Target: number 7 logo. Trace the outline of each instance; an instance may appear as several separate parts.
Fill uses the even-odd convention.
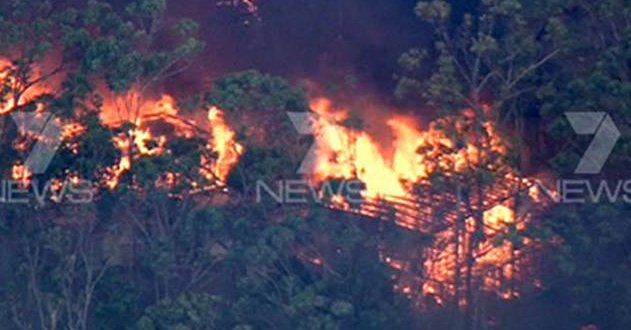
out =
[[[57,150],[62,145],[62,129],[52,114],[39,113],[15,112],[10,115],[22,134],[36,134],[38,138],[36,143],[32,150],[29,154],[25,164],[33,174],[41,174],[45,172],[48,166],[52,161]]]
[[[621,135],[618,129],[610,116],[604,112],[566,112],[565,115],[577,135],[594,135],[593,140],[581,159],[575,171],[578,174],[599,174]]]

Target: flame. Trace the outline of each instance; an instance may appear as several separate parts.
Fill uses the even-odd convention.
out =
[[[109,95],[105,98],[99,115],[102,123],[107,126],[112,127],[116,127],[120,126],[124,123],[133,123],[139,126],[144,122],[159,119],[164,120],[173,125],[177,126],[181,124],[179,120],[177,107],[174,98],[169,95],[163,94],[156,100],[143,98],[142,94],[136,88],[132,88],[131,90],[123,94]],[[184,127],[178,127],[187,133],[191,133]]]
[[[30,184],[32,176],[32,174],[26,165],[22,164],[15,164],[12,168],[12,172],[11,177],[13,181],[20,182],[21,187],[26,187]]]
[[[365,196],[373,198],[382,196],[411,197],[411,183],[417,183],[426,179],[437,170],[462,172],[468,168],[481,164],[483,160],[479,156],[482,152],[470,142],[460,148],[456,148],[456,143],[439,127],[448,125],[457,118],[444,118],[432,123],[426,131],[419,130],[414,123],[414,119],[398,116],[388,119],[386,123],[394,137],[392,145],[384,147],[380,146],[376,139],[364,131],[346,127],[340,123],[348,119],[348,110],[335,108],[329,99],[319,98],[311,102],[311,108],[318,116],[316,124],[316,141],[317,159],[311,171],[315,182],[321,182],[330,179],[358,179],[366,185]],[[484,136],[490,136],[491,150],[505,155],[507,150],[491,123],[487,122],[482,125],[486,131]],[[456,122],[455,126],[463,131],[466,122]],[[389,151],[392,155],[386,156]]]
[[[333,108],[332,103],[326,99],[317,99],[311,103],[312,110],[319,115],[316,125],[316,142],[317,158],[312,170],[314,182],[320,182],[330,179],[358,179],[366,184],[365,194],[373,198],[382,195],[405,196],[406,191],[401,182],[399,173],[385,158],[382,154],[379,146],[373,138],[365,132],[352,129],[336,124],[347,119],[346,111]]]
[[[507,154],[508,147],[490,120],[485,120],[477,131],[470,129],[479,114],[470,109],[464,109],[461,114],[441,118],[429,123],[425,129],[420,129],[416,119],[398,115],[389,117],[384,121],[391,137],[389,144],[382,143],[384,139],[365,130],[344,125],[351,120],[348,109],[337,107],[328,98],[316,98],[311,101],[311,109],[317,116],[315,120],[315,161],[312,165],[310,179],[317,184],[330,180],[359,180],[366,186],[361,194],[365,201],[357,210],[341,195],[330,196],[331,207],[376,218],[380,216],[380,202],[390,204],[397,224],[411,230],[420,230],[417,219],[434,215],[434,204],[422,205],[414,201],[418,197],[415,189],[420,185],[430,186],[432,176],[440,172],[447,176],[463,174],[474,168],[483,167],[504,176],[505,181],[518,182],[528,186],[528,178],[524,182],[505,164],[498,160]],[[123,175],[132,169],[135,160],[145,157],[155,157],[169,152],[168,143],[172,136],[191,138],[202,134],[208,138],[206,149],[215,155],[201,157],[200,174],[217,186],[225,186],[229,174],[238,162],[245,148],[236,141],[236,134],[226,121],[221,109],[214,107],[208,109],[206,122],[199,126],[192,120],[181,115],[173,97],[165,94],[156,99],[147,98],[140,90],[133,88],[128,93],[106,96],[101,108],[100,121],[112,130],[126,128],[114,137],[112,142],[121,153],[120,159],[105,171],[104,186],[115,190]],[[507,299],[517,297],[520,293],[505,282],[519,277],[523,266],[519,261],[522,253],[508,240],[493,241],[513,228],[524,231],[531,218],[515,215],[513,199],[507,199],[485,208],[481,220],[470,217],[464,219],[464,228],[459,232],[454,229],[455,219],[442,219],[450,225],[436,235],[434,244],[423,256],[423,277],[420,282],[406,281],[397,286],[398,290],[409,296],[417,292],[434,297],[437,304],[442,304],[448,296],[453,296],[459,291],[459,283],[455,283],[454,278],[465,261],[462,256],[468,251],[475,255],[474,275],[486,290],[497,292],[500,297]],[[19,107],[33,102],[37,97],[50,92],[50,88],[43,84],[38,84],[24,91],[19,99],[5,97],[0,104],[0,115],[5,115]],[[20,88],[19,83],[8,74],[13,65],[8,60],[0,59],[0,82],[12,89]],[[27,186],[33,175],[24,164],[14,164],[11,173],[12,178]],[[85,133],[85,126],[70,122],[63,125],[63,139],[69,141]],[[157,188],[174,186],[181,175],[167,171],[155,182]],[[392,268],[402,272],[409,271],[409,261],[388,257],[383,258]],[[172,134],[161,133],[151,125],[156,122],[165,123],[173,127]],[[13,143],[16,150],[27,151],[29,144],[27,139],[19,139]],[[244,0],[244,4],[250,13],[257,14],[258,8],[254,1]],[[528,189],[528,195],[536,201],[539,197],[537,190]],[[191,182],[191,189],[200,189],[201,183]],[[490,107],[485,106],[481,115],[490,115]],[[45,111],[43,105],[37,104],[37,111]],[[76,153],[78,147],[75,143],[69,147]],[[321,265],[323,260],[313,259],[314,264]],[[528,239],[523,239],[523,245],[533,244]],[[78,182],[78,178],[69,174],[70,180]],[[483,239],[473,239],[479,232]],[[232,6],[240,3],[232,0]]]
[[[52,92],[52,87],[47,84],[47,80],[43,78],[40,70],[36,66],[31,73],[31,81],[39,81],[41,82],[30,86],[26,86],[20,81],[10,74],[12,70],[16,69],[9,59],[0,57],[0,85],[8,91],[7,95],[2,95],[0,102],[0,116],[13,112],[18,108],[32,103],[35,99],[41,96]],[[37,104],[37,111],[42,111],[42,104]]]
[[[174,127],[177,135],[188,137],[193,135],[190,126],[185,124],[178,114],[175,100],[170,95],[162,95],[158,100],[144,99],[135,87],[126,93],[105,98],[99,115],[102,123],[111,128],[121,127],[124,123],[131,123],[132,128],[113,137],[113,143],[121,153],[121,157],[117,164],[107,169],[104,182],[109,189],[114,189],[118,186],[121,176],[132,168],[132,161],[137,158],[158,156],[165,152],[167,139],[165,135],[154,136],[147,124],[156,121],[168,123]]]
[[[167,144],[169,136],[163,135],[156,135],[149,126],[154,122],[165,123],[173,127],[175,136],[190,138],[200,134],[208,134],[207,149],[217,155],[216,159],[210,159],[202,155],[199,173],[216,186],[223,186],[230,172],[238,161],[243,151],[243,147],[234,141],[235,133],[227,124],[220,109],[213,107],[209,109],[207,118],[209,127],[207,131],[197,126],[195,120],[189,120],[180,115],[174,98],[168,95],[163,95],[157,100],[143,100],[134,88],[130,92],[107,99],[104,103],[100,117],[103,124],[112,127],[119,127],[126,123],[132,123],[133,128],[114,137],[113,143],[121,152],[121,157],[118,163],[108,169],[105,181],[106,186],[110,189],[115,189],[118,185],[123,174],[131,170],[133,161],[138,158],[159,156],[168,151]],[[177,181],[178,175],[174,173],[165,173],[164,178],[160,179],[156,184],[163,187],[172,186]],[[199,189],[200,183],[192,182],[192,188]]]
[[[229,173],[238,161],[244,147],[234,141],[235,134],[224,121],[221,111],[217,108],[210,108],[208,115],[208,122],[197,126],[197,120],[180,115],[176,100],[171,96],[165,94],[156,99],[150,98],[141,89],[134,87],[126,93],[110,94],[103,85],[98,89],[103,97],[99,115],[102,124],[110,129],[120,131],[113,138],[112,143],[122,154],[115,164],[108,167],[103,174],[103,185],[110,189],[114,189],[119,185],[121,177],[132,168],[134,161],[140,158],[158,156],[168,152],[168,140],[173,136],[190,139],[197,136],[208,136],[208,150],[217,154],[216,159],[206,159],[202,156],[201,173],[216,185],[223,185]],[[15,68],[9,59],[0,58],[0,82],[8,92],[0,101],[0,115],[5,115],[22,106],[32,103],[44,94],[52,94],[52,89],[42,77],[39,67],[33,65],[30,80],[39,82],[28,87],[11,75]],[[77,122],[55,119],[62,128],[62,137],[66,147],[74,153],[78,154],[80,136],[86,133],[86,127]],[[35,134],[21,134],[11,143],[15,149],[26,154],[31,146],[31,141],[43,138]],[[11,175],[13,179],[19,180],[25,183],[29,182],[32,175],[25,165],[18,164],[13,167]],[[174,185],[178,177],[177,173],[165,173],[165,179],[156,184]],[[249,10],[257,10],[256,4],[252,1],[244,1]],[[47,110],[43,104],[37,102],[37,112],[42,113]],[[205,184],[200,182],[192,182],[192,188],[196,189]],[[155,126],[167,131],[156,134]],[[209,127],[207,130],[200,127]],[[122,127],[126,128],[120,133]]]
[[[208,111],[208,119],[210,127],[210,138],[207,148],[216,152],[216,159],[210,159],[202,158],[202,174],[211,180],[217,178],[221,183],[225,183],[230,172],[238,161],[243,151],[243,146],[235,141],[235,132],[229,127],[224,118],[223,113],[218,107],[211,107]]]
[[[431,186],[431,176],[437,173],[452,175],[483,167],[504,176],[504,180],[511,183],[518,182],[526,186],[532,182],[525,178],[522,183],[509,166],[498,160],[508,154],[508,148],[490,120],[484,118],[479,131],[472,129],[477,116],[473,110],[465,109],[461,114],[440,118],[430,123],[426,130],[419,129],[414,119],[403,116],[393,116],[385,121],[392,137],[391,144],[385,145],[365,130],[349,127],[343,125],[349,118],[349,110],[335,106],[327,98],[315,98],[310,104],[312,111],[317,115],[314,120],[316,157],[311,169],[311,179],[317,184],[329,180],[358,180],[364,183],[365,189],[362,194],[366,201],[357,212],[369,217],[380,217],[379,208],[375,201],[384,201],[392,207],[397,225],[413,230],[421,230],[416,220],[435,215],[433,204],[421,205],[413,201],[418,197],[413,188],[419,185]],[[518,219],[514,212],[512,199],[508,199],[483,211],[482,224],[477,224],[473,217],[465,219],[465,228],[460,234],[456,234],[454,219],[442,219],[450,225],[436,235],[436,242],[424,257],[425,277],[420,289],[425,295],[434,296],[437,303],[441,304],[444,300],[441,294],[454,295],[458,285],[453,282],[457,264],[464,265],[464,260],[454,258],[470,248],[476,257],[473,274],[482,279],[484,288],[506,299],[518,296],[517,292],[503,283],[517,277],[519,252],[508,240],[493,241],[513,226],[523,232],[530,218]],[[352,211],[351,207],[342,196],[337,195],[330,198],[331,207],[345,211]],[[405,262],[388,257],[384,259],[392,268],[402,271],[406,270]],[[480,225],[484,236],[477,245],[469,247]],[[414,292],[408,284],[398,286],[404,295]],[[481,116],[490,116],[490,107],[484,105]],[[532,198],[538,195],[532,188],[527,192]],[[449,134],[452,128],[457,134]]]
[[[0,83],[5,89],[6,94],[0,100],[0,116],[5,116],[15,111],[19,111],[19,108],[36,102],[35,107],[36,116],[41,117],[46,110],[45,105],[37,100],[41,96],[53,93],[52,81],[56,77],[53,73],[45,77],[38,66],[34,66],[30,67],[29,78],[28,82],[18,80],[12,75],[13,71],[17,69],[9,59],[0,57]],[[24,155],[26,155],[32,146],[32,142],[39,140],[45,141],[51,137],[45,137],[33,132],[23,131],[20,128],[20,133],[12,143],[13,148]],[[72,122],[63,121],[58,118],[53,118],[62,129],[61,139],[66,142],[84,133],[85,129],[81,124]],[[11,178],[20,182],[24,188],[30,184],[33,174],[29,168],[24,164],[19,163],[13,166],[11,170]],[[76,152],[76,146],[70,146],[73,151]]]

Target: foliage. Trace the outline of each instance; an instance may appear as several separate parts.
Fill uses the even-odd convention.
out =
[[[245,147],[245,152],[237,168],[229,179],[230,186],[246,193],[253,193],[257,180],[262,180],[268,184],[275,182],[279,179],[293,178],[307,150],[309,142],[295,130],[289,119],[288,112],[304,112],[308,110],[307,100],[303,91],[291,85],[284,79],[255,71],[246,71],[228,75],[215,81],[212,90],[207,97],[207,103],[227,111],[228,124],[236,130],[238,139]]]
[[[282,78],[252,70],[229,74],[216,80],[203,97],[203,105],[220,107],[246,150],[229,178],[230,191],[190,192],[190,181],[200,181],[198,169],[207,139],[174,137],[168,141],[168,154],[136,160],[115,191],[99,190],[94,204],[0,204],[0,324],[9,329],[397,329],[429,327],[437,315],[441,326],[464,310],[472,320],[474,312],[458,304],[441,306],[438,314],[412,309],[409,299],[393,291],[393,270],[381,261],[385,248],[416,258],[433,238],[306,205],[292,206],[253,202],[253,189],[256,179],[273,186],[276,181],[293,177],[311,142],[292,127],[286,112],[308,112],[306,92]],[[400,56],[396,97],[412,97],[413,104],[429,105],[444,114],[457,115],[467,107],[475,114],[463,133],[451,122],[441,123],[460,150],[467,133],[480,148],[486,148],[482,117],[515,132],[515,153],[527,150],[550,163],[555,176],[574,179],[573,168],[590,141],[589,137],[577,138],[564,117],[566,111],[606,111],[620,127],[631,122],[631,24],[629,3],[615,0],[480,0],[463,13],[457,1],[420,0],[414,9],[421,27],[433,32],[430,45],[414,47]],[[10,119],[9,112],[29,113],[42,106],[62,121],[80,123],[86,132],[65,142],[46,173],[35,176],[42,182],[71,174],[100,183],[106,170],[122,156],[112,143],[113,136],[133,131],[136,121],[114,128],[103,125],[98,117],[107,96],[144,99],[164,81],[188,71],[205,44],[196,37],[199,26],[193,19],[171,19],[166,0],[131,0],[126,7],[99,1],[12,0],[0,2],[0,55],[10,61],[1,66],[0,108],[9,107],[0,114],[0,170],[5,178],[35,139],[21,135]],[[631,300],[628,205],[620,202],[577,205],[555,205],[542,214],[534,236],[548,243],[542,261],[553,261],[544,278],[541,296],[525,296],[521,306],[541,305],[572,309],[561,317],[577,327],[592,324],[603,329],[631,328]],[[504,156],[492,152],[485,163],[458,175],[443,172],[432,178],[441,193],[456,186],[466,193],[463,201],[481,222],[481,206],[475,204],[504,173],[493,167]],[[624,180],[628,172],[631,141],[624,135],[597,180]],[[504,308],[496,308],[489,323],[468,324],[469,328],[530,327],[518,317],[502,324]],[[467,285],[467,302],[478,291],[467,272],[475,258],[467,248],[466,262],[454,276]],[[181,173],[186,178],[169,189],[155,189],[155,182],[166,172]],[[491,243],[519,242],[522,234],[514,228]],[[49,91],[25,103],[25,95],[41,87]],[[345,126],[364,129],[361,118],[350,117]],[[349,74],[344,83],[355,92],[360,84]],[[533,328],[555,328],[553,320],[545,320]],[[480,239],[480,231],[471,236],[470,246]],[[188,103],[201,104],[202,96]],[[478,312],[489,312],[481,303]],[[140,110],[129,105],[129,113]]]

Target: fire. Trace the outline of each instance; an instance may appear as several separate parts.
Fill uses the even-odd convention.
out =
[[[113,97],[105,101],[100,116],[101,120],[106,126],[119,127],[126,123],[132,123],[133,128],[116,136],[113,142],[121,152],[121,158],[117,164],[108,169],[105,182],[107,187],[114,189],[118,186],[121,176],[132,168],[133,161],[138,158],[159,156],[168,151],[167,145],[168,135],[155,135],[148,125],[153,122],[159,122],[168,124],[174,128],[174,135],[187,138],[201,134],[209,136],[206,148],[217,155],[216,159],[212,159],[202,156],[200,174],[210,181],[220,186],[224,185],[229,173],[238,161],[243,150],[242,146],[234,141],[235,134],[225,121],[221,110],[215,107],[209,109],[207,118],[209,129],[205,130],[197,125],[194,120],[189,120],[180,115],[174,98],[168,95],[163,95],[157,100],[143,100],[135,89],[125,95]],[[176,173],[166,173],[164,178],[157,184],[162,187],[175,184],[177,177]],[[193,182],[193,188],[197,189],[201,183]]]
[[[15,164],[12,168],[12,172],[11,177],[13,181],[20,182],[23,188],[29,185],[32,177],[32,174],[26,165],[20,164]]]
[[[121,157],[118,163],[107,170],[104,182],[109,189],[114,189],[118,186],[121,176],[132,168],[133,160],[142,157],[151,157],[161,155],[165,150],[167,139],[165,135],[154,136],[147,124],[156,121],[166,122],[176,128],[176,134],[189,137],[193,136],[190,127],[184,124],[178,113],[175,100],[170,95],[163,95],[157,100],[144,99],[137,89],[133,88],[130,92],[119,95],[112,95],[104,100],[99,116],[103,124],[112,128],[120,127],[127,123],[131,124],[132,128],[115,136],[113,140],[114,144],[121,153]]]
[[[365,194],[370,197],[377,197],[382,195],[405,196],[407,192],[400,179],[402,175],[396,170],[404,170],[403,165],[398,168],[393,167],[382,154],[379,146],[371,136],[364,132],[337,125],[348,118],[345,111],[333,108],[332,103],[325,99],[317,99],[311,103],[311,109],[319,115],[316,125],[317,135],[316,142],[317,158],[311,173],[315,182],[321,182],[328,179],[358,179],[366,185]]]
[[[366,186],[362,194],[365,201],[357,212],[369,217],[383,217],[382,204],[389,204],[398,225],[413,230],[430,230],[418,224],[420,220],[444,222],[446,228],[436,234],[436,241],[424,257],[424,277],[421,290],[426,295],[435,296],[436,302],[443,303],[445,294],[454,296],[458,284],[454,283],[457,264],[463,265],[465,261],[462,256],[468,250],[475,257],[474,276],[482,279],[484,288],[498,293],[501,298],[513,298],[519,294],[502,282],[515,279],[518,268],[519,251],[507,240],[494,241],[514,225],[518,231],[523,231],[530,219],[515,215],[513,198],[494,201],[490,197],[481,204],[485,207],[480,225],[470,213],[464,219],[464,229],[459,234],[455,230],[455,217],[438,215],[429,195],[429,204],[423,204],[414,188],[421,186],[431,190],[431,176],[438,174],[446,176],[464,175],[473,168],[485,168],[498,174],[501,181],[526,186],[532,183],[527,179],[521,181],[508,165],[498,160],[507,155],[508,149],[490,120],[483,120],[478,131],[472,128],[476,119],[475,112],[468,109],[457,115],[440,118],[430,123],[426,130],[419,129],[414,119],[396,115],[384,121],[392,136],[391,144],[378,143],[376,138],[365,130],[344,126],[350,115],[347,109],[336,107],[329,99],[317,98],[310,103],[311,109],[318,115],[314,121],[316,159],[310,171],[313,182],[322,183],[327,180],[359,180]],[[353,211],[342,196],[334,196],[329,200],[331,207],[345,211]],[[386,262],[396,270],[406,271],[406,262],[386,257]],[[474,235],[481,230],[484,237],[474,242]],[[408,284],[401,286],[404,294],[412,292]],[[482,115],[489,115],[491,108],[484,106]],[[527,192],[532,198],[536,193],[531,189]],[[498,191],[504,188],[494,187]]]
[[[238,161],[243,150],[242,146],[234,141],[235,135],[224,120],[221,111],[214,107],[210,109],[207,120],[198,125],[196,118],[187,118],[180,114],[176,101],[172,96],[164,94],[155,100],[136,87],[125,93],[116,94],[108,93],[104,86],[100,86],[99,90],[104,99],[100,107],[99,117],[103,125],[118,132],[111,141],[120,152],[120,157],[115,164],[108,167],[103,174],[103,186],[113,190],[119,185],[121,177],[132,169],[134,162],[140,158],[155,157],[168,152],[168,139],[175,137],[190,139],[196,137],[208,137],[207,149],[209,153],[215,153],[218,157],[202,157],[200,173],[216,186],[224,185],[229,173]],[[14,77],[12,71],[16,69],[9,60],[0,57],[0,82],[7,92],[0,101],[0,115],[6,115],[24,106],[35,103],[37,113],[43,113],[47,110],[43,103],[38,102],[38,98],[47,94],[54,94],[47,79],[39,79],[42,75],[38,67],[32,67],[32,79],[39,83],[27,86]],[[78,154],[80,136],[86,133],[86,129],[81,123],[65,120],[55,119],[62,128],[62,140],[71,152]],[[14,148],[24,154],[28,153],[33,141],[43,138],[37,134],[22,134],[12,142]],[[24,164],[16,164],[11,171],[12,178],[28,184],[33,174]],[[178,177],[177,173],[165,173],[164,179],[159,184],[163,186],[174,185]],[[205,183],[192,181],[192,189],[203,187]],[[255,3],[247,1],[248,8],[256,8]]]
[[[211,107],[208,112],[208,119],[210,127],[210,136],[208,148],[216,153],[216,159],[202,159],[202,175],[210,179],[218,179],[220,183],[225,183],[230,172],[238,161],[243,151],[243,146],[235,141],[235,133],[227,124],[224,118],[223,113],[218,107]]]
[[[500,160],[508,154],[508,148],[490,120],[476,117],[490,114],[490,107],[484,107],[481,115],[467,108],[462,113],[437,119],[421,129],[414,118],[394,115],[383,121],[390,138],[384,139],[367,130],[347,125],[352,120],[347,109],[336,106],[327,98],[316,98],[309,105],[317,116],[314,120],[316,157],[310,169],[312,183],[322,183],[328,180],[360,180],[365,188],[362,193],[363,203],[357,208],[340,195],[330,196],[330,207],[375,218],[392,217],[397,224],[410,230],[429,231],[429,226],[443,224],[442,229],[435,233],[434,245],[423,254],[422,279],[407,281],[397,286],[402,293],[409,296],[417,292],[433,297],[440,305],[450,296],[456,296],[462,284],[455,281],[466,262],[464,255],[474,255],[475,261],[471,272],[484,288],[506,299],[517,297],[519,292],[505,283],[520,277],[522,252],[512,242],[500,238],[511,230],[524,231],[530,221],[530,217],[515,214],[515,198],[496,198],[490,193],[480,202],[482,215],[480,220],[467,211],[461,218],[440,214],[433,203],[435,196],[421,196],[418,187],[431,189],[433,176],[440,175],[448,178],[458,176],[465,178],[472,169],[481,168],[494,172],[506,183],[526,187],[528,196],[536,200],[537,192],[529,188],[529,180],[520,178],[508,165]],[[203,122],[181,115],[174,97],[165,94],[156,99],[150,98],[136,88],[127,93],[106,96],[100,110],[100,119],[103,125],[117,132],[112,142],[120,152],[120,158],[104,172],[103,185],[116,190],[123,175],[132,170],[134,162],[142,158],[159,156],[169,152],[169,140],[175,137],[191,138],[200,136],[207,139],[206,152],[201,157],[199,174],[213,183],[212,187],[224,187],[230,174],[244,152],[244,147],[236,141],[236,133],[228,124],[221,109],[211,106]],[[5,96],[0,107],[0,115],[5,115],[19,107],[30,103],[50,91],[44,84],[25,90],[18,99]],[[0,81],[11,90],[20,89],[19,83],[9,76],[11,63],[0,58]],[[81,123],[63,123],[62,139],[70,141],[86,133]],[[24,164],[14,164],[11,173],[12,178],[27,185],[33,175]],[[409,261],[384,255],[384,260],[394,269],[404,273],[412,268]],[[156,182],[157,187],[173,187],[181,177],[180,173],[166,172]],[[29,144],[25,139],[14,142],[16,150],[27,151]],[[173,128],[167,133],[154,129],[154,123],[167,124]],[[242,1],[252,14],[259,10],[254,1]],[[191,190],[203,189],[204,183],[191,182]],[[439,195],[440,204],[452,197]],[[74,174],[68,174],[72,182],[80,179]],[[76,144],[68,146],[73,152],[78,153]],[[314,258],[313,264],[321,265],[324,261]],[[462,229],[456,230],[457,221],[462,221]],[[40,113],[46,110],[43,105],[37,104]],[[452,209],[461,209],[458,201]],[[483,124],[471,129],[481,119]],[[523,238],[523,245],[532,244]],[[388,212],[383,211],[384,204],[388,206]],[[500,193],[505,188],[495,187]]]
[[[0,116],[5,116],[15,112],[28,105],[35,105],[36,117],[42,119],[46,109],[43,103],[39,102],[39,98],[47,94],[52,94],[54,89],[52,80],[55,75],[44,76],[39,67],[34,66],[29,73],[29,78],[32,83],[19,80],[14,76],[14,72],[18,69],[9,59],[0,57],[0,84],[5,92],[0,99]],[[41,140],[43,141],[50,138],[42,136],[34,132],[26,131],[22,131],[23,127],[19,127],[20,133],[18,137],[12,141],[13,148],[25,156],[32,147],[34,141]],[[11,179],[19,182],[24,187],[30,185],[33,175],[28,166],[22,163],[14,164],[11,170]],[[56,122],[62,129],[61,140],[68,140],[82,133],[84,128],[76,123],[67,123],[55,117]]]
[[[0,115],[4,115],[13,112],[18,108],[29,104],[39,97],[52,92],[52,88],[47,83],[48,81],[42,77],[42,74],[38,68],[34,68],[32,75],[32,81],[42,80],[40,83],[28,86],[11,75],[11,71],[16,69],[14,65],[8,59],[0,57],[0,85],[8,92],[7,95],[2,95],[0,102]],[[38,111],[42,111],[41,104],[36,104]]]
[[[15,77],[14,73],[17,69],[13,63],[6,58],[0,58],[0,84],[4,89],[5,94],[2,95],[0,101],[0,116],[5,116],[17,111],[21,111],[20,108],[30,105],[35,105],[36,118],[43,119],[46,106],[38,99],[45,95],[54,93],[53,81],[56,75],[52,74],[44,75],[39,67],[35,66],[30,68],[29,76],[30,82],[22,81]],[[25,156],[33,146],[33,142],[40,140],[49,142],[50,137],[46,137],[31,131],[23,131],[23,127],[19,127],[20,133],[18,137],[12,141],[13,148]],[[63,121],[58,118],[52,119],[62,128],[61,137],[62,141],[67,141],[79,135],[84,133],[84,127],[77,123]],[[19,181],[23,187],[28,186],[31,182],[33,174],[26,164],[20,163],[14,165],[11,170],[11,176],[12,180]]]
[[[370,135],[366,132],[344,126],[340,123],[348,119],[348,112],[344,109],[336,109],[330,100],[320,98],[311,102],[311,108],[318,116],[316,127],[316,140],[317,160],[312,171],[315,181],[320,182],[330,179],[358,179],[366,185],[365,196],[372,198],[387,196],[396,197],[410,197],[413,184],[428,179],[430,175],[440,170],[447,172],[461,172],[482,162],[479,156],[482,152],[470,142],[460,149],[441,127],[451,124],[457,118],[444,118],[432,123],[426,131],[419,130],[413,119],[399,116],[388,119],[386,123],[394,137],[391,145],[383,147]],[[494,152],[505,154],[506,149],[491,124],[487,122],[483,126],[486,131],[485,135],[491,137],[490,145]],[[458,123],[454,126],[462,130],[466,122]],[[392,156],[385,156],[389,152]]]
[[[493,238],[505,233],[511,225],[525,225],[529,219],[520,223],[512,208],[506,205],[500,204],[484,212],[483,218],[482,231],[485,238],[474,248],[475,263],[473,271],[474,277],[481,280],[481,287],[490,292],[497,292],[500,297],[507,299],[519,296],[519,292],[513,289],[509,283],[517,277],[516,273],[522,265],[521,251],[515,248],[511,242],[504,240],[495,242]],[[478,224],[470,217],[466,222],[466,229],[458,235],[452,229],[437,234],[435,246],[441,246],[443,249],[430,249],[426,258],[424,265],[428,275],[423,286],[423,292],[428,295],[435,295],[439,292],[446,292],[453,295],[456,289],[453,284],[453,280],[456,273],[455,265],[464,265],[466,261],[463,254],[473,236],[476,232]],[[529,240],[525,238],[521,240],[524,245],[529,245]],[[461,304],[466,302],[460,300]]]
[[[178,110],[174,98],[169,95],[163,94],[156,100],[143,98],[142,94],[135,88],[121,95],[109,95],[105,98],[99,115],[102,123],[107,126],[112,127],[117,127],[126,122],[133,123],[139,127],[143,122],[160,119],[164,120],[171,124],[176,125],[180,124],[178,114]],[[188,134],[191,134],[185,127],[178,127]]]

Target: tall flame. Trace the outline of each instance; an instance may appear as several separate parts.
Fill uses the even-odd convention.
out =
[[[329,99],[318,98],[311,102],[311,108],[318,116],[315,123],[316,137],[316,159],[312,169],[312,180],[319,184],[329,179],[345,180],[358,180],[364,183],[365,189],[362,194],[366,201],[359,209],[359,213],[371,217],[379,217],[378,207],[371,201],[380,200],[391,203],[398,224],[409,229],[419,230],[417,220],[436,213],[434,209],[436,205],[421,205],[414,200],[420,198],[414,190],[417,185],[431,186],[431,175],[438,173],[452,175],[465,172],[475,167],[486,167],[505,177],[500,180],[527,186],[532,182],[527,179],[519,179],[509,166],[498,159],[507,154],[507,147],[490,120],[481,122],[481,133],[469,129],[476,118],[473,111],[465,110],[459,115],[440,118],[430,124],[426,130],[420,130],[413,119],[402,116],[392,116],[385,121],[393,138],[390,145],[379,144],[377,139],[364,130],[347,127],[343,124],[349,117],[348,110],[335,107]],[[455,257],[463,254],[480,226],[485,237],[470,252],[476,256],[474,274],[483,279],[485,289],[496,291],[501,297],[510,298],[518,295],[515,291],[502,285],[497,278],[512,279],[515,275],[516,257],[519,253],[510,242],[503,240],[499,243],[493,242],[494,238],[506,232],[510,226],[517,225],[518,230],[524,230],[529,217],[518,219],[513,209],[514,201],[509,198],[489,207],[483,213],[481,225],[472,218],[467,218],[464,230],[457,234],[455,228],[455,219],[441,219],[449,224],[446,229],[436,234],[436,243],[425,256],[423,285],[418,289],[422,294],[435,296],[437,302],[441,303],[443,299],[438,292],[454,295],[457,285],[453,283],[456,265],[462,265],[464,261]],[[349,205],[342,196],[333,196],[330,201],[332,207],[342,210],[350,210]],[[405,269],[403,261],[388,257],[386,261],[395,269]],[[410,285],[400,285],[401,292],[410,294],[414,291]],[[491,111],[485,106],[482,113],[487,114]],[[458,134],[450,134],[450,127]],[[485,205],[494,201],[489,198]]]
[[[211,179],[217,179],[222,183],[226,183],[227,178],[231,170],[235,166],[243,152],[243,146],[235,141],[235,133],[227,124],[224,118],[223,113],[219,108],[212,106],[208,112],[208,119],[211,131],[208,148],[216,152],[216,159],[202,159],[202,174]]]
[[[316,156],[310,172],[312,181],[319,184],[331,179],[342,180],[359,180],[366,186],[362,193],[365,202],[355,212],[374,218],[380,217],[380,202],[390,203],[397,224],[412,230],[422,230],[416,220],[429,216],[436,217],[435,204],[419,203],[416,189],[421,185],[430,186],[433,174],[459,175],[477,167],[484,167],[502,176],[501,180],[527,187],[531,180],[521,178],[499,159],[507,155],[507,147],[490,120],[484,120],[478,130],[468,130],[477,117],[473,110],[464,110],[461,114],[442,118],[430,123],[425,130],[418,128],[415,119],[397,115],[391,116],[384,121],[392,139],[389,144],[365,130],[344,125],[350,121],[349,110],[337,107],[327,98],[318,98],[311,101],[311,108],[318,116],[315,121],[316,137],[315,145]],[[126,128],[113,138],[112,142],[121,152],[121,158],[105,172],[104,183],[107,188],[114,189],[119,185],[122,176],[133,168],[134,161],[144,157],[154,157],[169,152],[168,142],[172,135],[189,138],[203,134],[207,139],[206,149],[213,156],[201,155],[200,174],[217,186],[225,186],[229,175],[244,152],[243,146],[236,141],[236,133],[228,124],[222,111],[215,106],[209,109],[203,126],[182,116],[173,97],[164,94],[157,100],[145,98],[136,88],[127,93],[106,97],[101,108],[100,119],[104,125],[113,129]],[[465,262],[462,257],[466,252],[476,256],[473,272],[482,282],[483,287],[498,293],[502,298],[512,298],[520,293],[502,282],[517,277],[523,265],[519,261],[521,252],[508,240],[493,241],[514,228],[522,232],[531,219],[527,216],[516,215],[514,198],[506,198],[497,201],[490,197],[482,202],[484,209],[480,220],[468,214],[464,217],[463,228],[455,230],[457,218],[440,219],[449,225],[436,234],[434,244],[423,256],[423,278],[420,285],[401,282],[397,287],[406,295],[418,293],[435,297],[436,302],[442,303],[446,295],[456,295],[459,289],[454,279]],[[31,103],[39,96],[50,92],[50,88],[41,83],[20,93],[20,98],[5,96],[0,105],[0,115],[5,115],[19,107]],[[10,76],[11,62],[0,58],[0,82],[11,91],[21,86]],[[33,174],[25,165],[17,163],[12,167],[11,176],[26,186],[30,181]],[[63,123],[63,138],[68,141],[86,132],[81,123]],[[405,272],[411,262],[384,255],[384,260],[395,269]],[[330,201],[332,208],[349,211],[351,207],[342,195],[333,195]],[[155,134],[151,124],[157,121],[170,124],[174,129],[173,134]],[[178,173],[165,173],[156,186],[172,186],[178,179]],[[14,149],[26,152],[29,146],[27,139],[14,141]],[[254,1],[242,1],[253,13],[258,9]],[[457,138],[448,128],[454,129],[456,134],[469,135],[469,138]],[[77,154],[78,145],[69,145],[70,149]],[[37,103],[37,111],[45,111],[44,106]],[[192,183],[192,189],[199,189],[199,183]],[[522,239],[524,245],[532,244],[528,239]],[[484,107],[483,112],[489,114],[489,107]],[[479,233],[484,237],[475,239]]]

